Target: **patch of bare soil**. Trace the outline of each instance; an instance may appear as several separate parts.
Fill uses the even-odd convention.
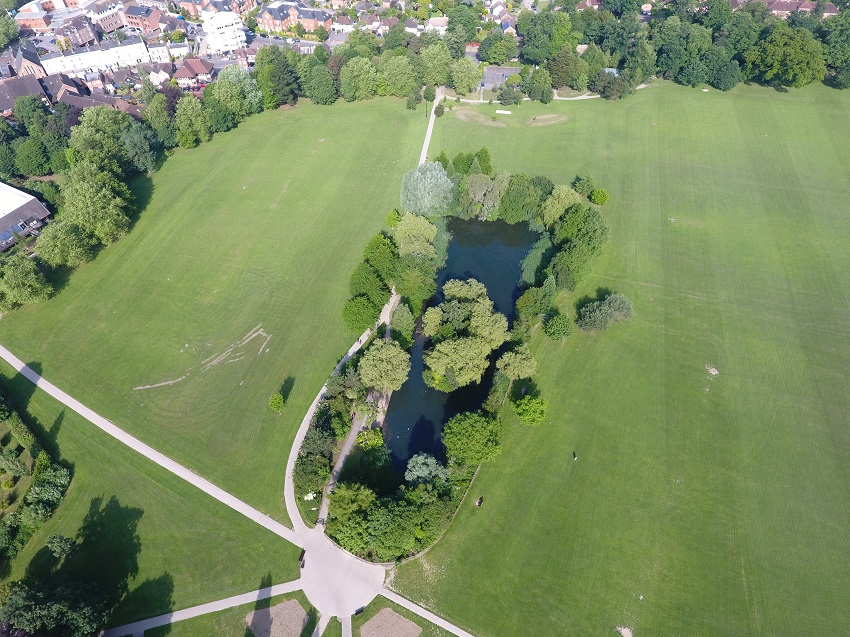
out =
[[[403,617],[389,608],[384,608],[362,626],[360,631],[361,637],[418,637],[423,630],[413,622]]]
[[[622,637],[633,637],[633,633],[631,628],[623,626],[618,626],[616,629]]]
[[[245,620],[249,630],[255,637],[299,637],[307,622],[308,616],[297,600],[289,600],[269,608],[252,611],[247,614]]]
[[[545,126],[552,125],[564,122],[568,120],[567,116],[562,114],[550,113],[551,114],[546,114],[535,116],[526,120],[526,123],[531,126]]]
[[[466,122],[471,122],[494,127],[506,127],[506,123],[497,120],[495,121],[474,110],[462,109],[456,109],[452,111],[459,120]]]

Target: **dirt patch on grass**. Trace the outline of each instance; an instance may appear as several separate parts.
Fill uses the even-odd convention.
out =
[[[389,608],[384,608],[378,612],[375,616],[365,623],[360,630],[361,637],[418,637],[423,630],[413,622],[405,618]]]
[[[297,600],[289,600],[269,608],[252,611],[247,614],[245,620],[251,633],[256,637],[300,637],[302,631],[307,623],[308,616]]]
[[[506,123],[497,120],[495,121],[476,111],[465,109],[458,109],[452,111],[458,119],[462,121],[476,123],[496,127],[506,127]]]
[[[545,114],[532,117],[527,120],[526,123],[531,126],[545,126],[557,124],[567,121],[568,117],[565,115],[552,113],[550,114]]]
[[[633,637],[633,633],[631,628],[623,626],[618,626],[616,629],[622,637]]]

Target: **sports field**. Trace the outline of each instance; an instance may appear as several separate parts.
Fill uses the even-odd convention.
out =
[[[467,502],[446,537],[423,558],[401,567],[392,586],[482,637],[572,635],[607,637],[622,625],[641,635],[839,635],[850,622],[850,447],[848,371],[850,356],[850,178],[850,145],[850,94],[817,86],[785,94],[744,85],[727,95],[658,83],[619,104],[596,100],[540,106],[525,104],[492,122],[494,106],[447,113],[435,128],[430,154],[489,147],[496,168],[545,175],[562,184],[588,170],[612,196],[604,210],[614,230],[585,287],[563,302],[567,312],[579,296],[604,288],[624,293],[635,302],[635,320],[595,336],[575,335],[559,348],[539,333],[532,344],[541,365],[536,379],[549,403],[549,419],[537,429],[522,428],[508,415],[502,455],[479,472],[472,496],[485,495],[481,510]]]
[[[348,278],[368,238],[381,227],[389,210],[397,205],[401,175],[417,162],[426,124],[421,110],[408,112],[398,100],[387,99],[328,107],[300,104],[292,110],[263,113],[192,151],[178,150],[141,190],[150,200],[130,235],[103,251],[96,260],[73,273],[67,286],[48,302],[10,313],[0,321],[0,341],[24,361],[37,363],[43,376],[135,436],[271,516],[287,522],[282,500],[284,467],[294,433],[321,384],[351,341],[339,313],[348,296]],[[289,403],[280,417],[268,408],[268,397],[284,385]],[[133,390],[179,379],[171,385]],[[71,462],[85,463],[86,457],[72,457]]]

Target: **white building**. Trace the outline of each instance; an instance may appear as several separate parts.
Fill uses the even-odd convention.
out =
[[[49,75],[60,73],[80,76],[87,72],[103,71],[125,67],[134,67],[143,63],[151,63],[151,58],[145,43],[139,39],[133,38],[124,42],[106,41],[88,47],[73,49],[69,51],[47,54],[41,57],[41,62],[45,72]]]
[[[188,56],[191,52],[189,45],[185,43],[151,44],[148,48],[151,63],[165,63]]]
[[[243,23],[238,15],[229,11],[222,11],[215,14],[204,22],[203,27],[209,52],[230,52],[246,46],[246,37]]]
[[[434,17],[426,20],[424,27],[425,31],[430,32],[434,32],[440,35],[445,35],[448,29],[448,17]]]

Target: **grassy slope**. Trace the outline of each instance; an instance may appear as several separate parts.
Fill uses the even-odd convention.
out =
[[[437,125],[431,153],[489,146],[497,168],[547,174],[560,183],[589,170],[613,197],[605,211],[613,227],[612,239],[581,294],[606,286],[634,299],[636,319],[597,336],[577,335],[555,348],[538,333],[533,344],[540,363],[538,381],[550,405],[550,419],[536,430],[520,429],[509,416],[502,457],[482,470],[473,490],[487,497],[483,509],[466,504],[449,533],[425,558],[401,567],[394,585],[480,635],[608,635],[622,623],[639,634],[833,635],[850,621],[850,534],[847,529],[850,506],[850,445],[847,361],[850,357],[850,227],[847,222],[849,149],[842,136],[850,125],[850,94],[814,87],[785,94],[743,86],[727,95],[658,84],[619,104],[594,101],[516,108],[506,128],[459,122],[451,112]],[[547,127],[527,127],[530,116],[556,111],[570,120]],[[705,365],[714,365],[721,373],[710,380]],[[562,301],[569,312],[577,295]]]
[[[23,359],[34,363],[48,379],[137,437],[267,513],[286,521],[282,495],[283,470],[295,430],[319,387],[353,337],[347,333],[339,313],[348,295],[348,278],[369,236],[381,227],[388,210],[397,205],[401,175],[416,164],[425,126],[421,112],[406,111],[397,99],[325,107],[303,104],[292,110],[264,113],[192,151],[178,151],[154,177],[152,199],[130,235],[102,252],[95,261],[74,273],[68,285],[49,302],[11,313],[0,321],[0,341]],[[244,358],[199,372],[200,361],[221,353],[259,324],[272,338],[261,355],[257,338],[244,348]],[[288,378],[295,381],[282,417],[268,410],[267,399]],[[192,370],[183,382],[142,392],[131,389],[179,377]]]
[[[126,580],[130,592],[117,607],[111,621],[113,626],[256,589],[262,577],[269,577],[274,584],[299,578],[298,549],[195,489],[105,434],[40,390],[33,393],[34,387],[20,376],[12,376],[12,368],[3,363],[0,372],[11,380],[4,382],[4,391],[16,397],[16,408],[25,408],[28,419],[56,457],[73,467],[73,482],[55,515],[45,524],[12,563],[6,579],[18,579],[47,557],[41,548],[53,533],[75,538],[90,510],[105,511],[102,524],[78,539],[82,547],[63,573],[99,583],[112,593]]]
[[[310,637],[317,622],[317,616],[312,606],[300,590],[292,593],[273,597],[269,600],[262,600],[252,604],[240,606],[182,621],[156,629],[145,631],[144,637],[207,637],[215,636],[228,637],[254,637],[245,620],[247,614],[253,610],[266,608],[288,600],[295,599],[308,613],[308,621],[301,634],[305,637]]]

